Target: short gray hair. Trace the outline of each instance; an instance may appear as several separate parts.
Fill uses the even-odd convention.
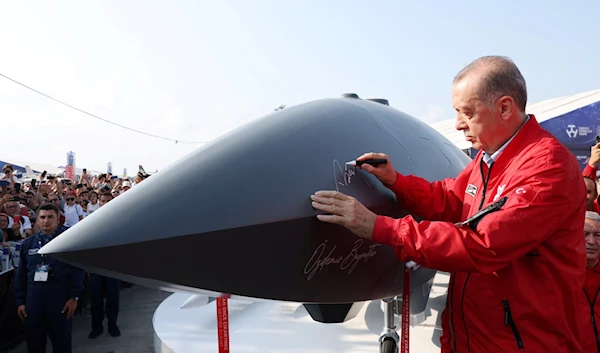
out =
[[[486,100],[488,104],[501,97],[506,95],[512,97],[519,109],[524,113],[527,102],[527,89],[525,80],[518,68],[510,58],[503,56],[484,56],[475,60],[461,70],[454,78],[453,83],[456,83],[474,71],[481,71],[479,91],[482,99]]]
[[[598,212],[590,211],[586,211],[586,213],[585,218],[588,219],[596,221],[600,221],[600,214],[596,213]]]

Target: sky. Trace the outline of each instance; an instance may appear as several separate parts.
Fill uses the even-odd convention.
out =
[[[328,0],[280,1],[271,0],[235,1],[102,1],[4,2],[0,6],[0,73],[46,94],[99,117],[140,131],[182,141],[208,142],[252,120],[260,118],[282,104],[293,105],[352,92],[362,97],[386,97],[393,107],[428,122],[454,118],[450,95],[452,78],[463,66],[483,55],[507,55],[516,62],[528,83],[529,103],[600,88],[599,46],[600,26],[596,18],[600,10],[599,1],[543,1],[513,1],[493,2],[471,1],[338,1]],[[111,161],[115,175],[126,169],[131,176],[141,163],[148,172],[161,169],[203,145],[199,143],[179,143],[138,134],[83,114],[0,77],[0,116],[1,128],[0,160],[16,159],[65,166],[67,151],[75,151],[77,166],[104,172]]]

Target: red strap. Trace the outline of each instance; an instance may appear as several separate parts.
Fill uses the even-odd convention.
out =
[[[404,270],[403,291],[402,310],[401,333],[401,348],[399,353],[409,353],[409,339],[410,307],[410,270],[405,265]]]
[[[216,299],[217,315],[218,333],[218,337],[219,353],[230,353],[229,344],[229,336],[228,313],[228,299],[226,298],[220,297]]]

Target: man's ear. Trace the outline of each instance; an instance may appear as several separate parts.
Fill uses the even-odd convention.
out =
[[[502,119],[506,121],[510,119],[514,114],[516,108],[517,108],[513,98],[509,96],[503,96],[498,99],[497,104],[497,108],[500,113],[501,113]]]

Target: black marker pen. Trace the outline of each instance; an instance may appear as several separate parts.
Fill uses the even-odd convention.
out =
[[[387,159],[367,159],[369,160],[365,160],[357,161],[358,160],[351,161],[346,163],[347,166],[359,166],[363,164],[368,164],[374,166],[375,166],[387,163]]]

